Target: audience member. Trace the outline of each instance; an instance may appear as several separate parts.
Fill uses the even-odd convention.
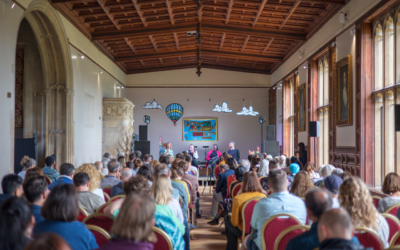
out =
[[[306,220],[306,211],[304,201],[288,192],[288,181],[286,173],[280,169],[276,169],[269,172],[268,183],[271,194],[266,198],[259,200],[254,209],[251,221],[251,226],[253,229],[253,234],[245,238],[243,245],[246,249],[263,249],[262,245],[261,234],[260,236],[265,221],[274,215],[281,213],[287,213],[292,215],[299,219],[302,224],[305,224]]]
[[[189,174],[189,167],[190,161],[183,161],[179,163],[179,167],[183,169],[184,173],[182,178],[188,180],[191,184],[191,204],[194,206],[196,204],[197,200],[197,193],[199,188],[199,184],[198,179],[194,176]]]
[[[253,155],[254,154],[249,154],[248,157],[248,161],[251,162]]]
[[[43,233],[55,233],[62,237],[70,246],[72,250],[86,250],[98,248],[94,235],[88,230],[84,224],[76,220],[79,213],[78,204],[78,195],[73,185],[67,184],[59,185],[53,188],[46,200],[42,209],[41,214],[45,220],[45,221],[36,224],[34,230],[34,235],[37,236]]]
[[[48,188],[50,190],[54,187],[61,184],[71,184],[73,183],[72,179],[75,171],[75,167],[71,164],[69,163],[65,163],[60,166],[60,175],[57,179],[57,180],[51,183]]]
[[[340,206],[340,204],[338,198],[339,190],[340,186],[343,182],[342,180],[339,176],[335,175],[330,175],[324,179],[324,188],[329,191],[332,197],[332,208],[339,208]]]
[[[314,179],[315,178],[320,178],[320,177],[319,173],[315,170],[314,164],[310,162],[309,162],[304,166],[304,170],[310,177],[310,178]]]
[[[250,161],[246,159],[242,159],[239,161],[239,165],[245,168],[245,172],[246,172],[250,171],[251,165]]]
[[[24,194],[26,199],[30,204],[31,209],[34,217],[35,217],[35,222],[38,223],[44,221],[44,219],[41,215],[41,209],[49,193],[48,185],[46,181],[44,176],[40,176],[39,174],[35,174],[37,175],[26,180],[23,185]]]
[[[143,164],[150,164],[150,163],[153,159],[153,158],[150,154],[146,154],[145,156],[144,154],[143,160]]]
[[[122,182],[120,182],[116,185],[111,188],[111,197],[112,197],[123,194],[123,184],[128,181],[132,176],[133,178],[133,174],[130,168],[123,168],[121,171],[121,178]],[[129,162],[127,163],[131,163],[133,162]]]
[[[227,194],[226,198],[231,198],[231,194],[230,193],[236,185],[243,182],[244,177],[245,173],[248,173],[244,167],[240,166],[236,169],[235,170],[235,175],[234,173],[235,179],[236,181],[231,182],[231,183],[227,188]]]
[[[43,234],[37,237],[31,242],[28,245],[25,249],[26,250],[71,250],[71,249],[67,242],[59,236],[57,234],[51,233],[46,233],[48,234]]]
[[[99,248],[99,250],[129,249],[153,250],[153,243],[157,242],[157,238],[153,232],[152,229],[155,223],[155,211],[156,211],[154,202],[149,196],[142,194],[133,194],[128,196],[127,196],[121,208],[119,215],[116,219],[111,229],[112,239],[105,245]]]
[[[21,197],[23,193],[23,189],[22,185],[23,183],[23,179],[19,176],[15,174],[8,174],[3,177],[1,184],[3,192],[4,193],[0,195],[0,204],[5,200],[8,198],[13,197],[11,196]]]
[[[274,160],[272,156],[273,155],[268,154],[265,159],[269,161],[270,161]]]
[[[259,167],[259,165],[261,161],[261,160],[260,156],[256,155],[255,154],[252,158],[251,163],[251,167],[250,171],[254,171],[257,172]]]
[[[343,172],[343,173],[339,175],[342,179],[344,181],[348,178],[352,177],[352,176],[349,172],[345,171],[347,172]]]
[[[400,203],[400,176],[396,173],[390,172],[385,178],[382,187],[382,192],[390,196],[386,197],[385,197],[380,200],[378,204],[378,210],[380,213],[384,213],[388,208],[396,204]]]
[[[137,173],[137,175],[139,175],[145,177],[148,181],[150,186],[152,186],[153,180],[152,173],[153,175],[152,170],[150,165],[142,165]]]
[[[100,161],[96,161],[93,165],[95,166],[97,170],[100,174],[100,178],[102,179],[105,177],[101,174],[103,171],[104,166],[103,163]]]
[[[104,176],[106,176],[108,173],[108,167],[107,169],[108,164],[110,161],[112,157],[110,153],[108,152],[106,152],[103,156],[102,162],[103,164],[103,171],[100,173]]]
[[[345,180],[342,184],[339,189],[339,196],[340,206],[345,209],[349,213],[352,222],[355,227],[365,227],[369,228],[373,230],[379,235],[381,239],[384,244],[384,248],[388,248],[389,228],[388,223],[384,217],[380,214],[379,214],[372,201],[372,198],[368,189],[364,182],[360,178],[356,177],[352,177]]]
[[[23,250],[30,241],[32,237],[32,232],[34,225],[35,221],[30,208],[28,204],[24,199],[13,196],[3,202],[0,207],[0,250]],[[18,177],[22,179],[21,177],[16,175]]]
[[[261,161],[260,166],[258,170],[257,176],[260,178],[261,177],[267,177],[269,173],[269,161],[264,159],[264,160]]]
[[[286,167],[284,170],[289,168],[289,167],[291,163],[291,160],[288,156],[286,159],[286,165],[285,163]]]
[[[44,175],[48,176],[52,182],[56,181],[59,176],[59,173],[57,172],[56,161],[54,157],[52,156],[48,156],[47,158],[46,156],[45,162],[46,166],[42,168]]]
[[[30,156],[24,156],[21,161],[20,163],[23,168],[22,167],[22,172],[21,170],[18,174],[23,180],[25,177],[25,175],[28,169],[36,167],[36,160],[31,158],[28,157]]]
[[[238,238],[242,235],[243,226],[242,221],[242,210],[245,203],[251,199],[256,198],[266,198],[266,194],[263,194],[262,189],[259,183],[258,178],[255,172],[247,172],[244,177],[242,188],[242,193],[237,195],[233,198],[232,209],[232,215],[230,218],[226,213],[225,218],[225,230],[227,239],[227,243],[226,250],[237,249]]]
[[[170,162],[171,164],[170,158],[169,156],[165,156],[161,155],[159,159],[160,163],[160,164],[164,164],[168,166],[169,167],[171,167]]]
[[[299,171],[295,176],[291,186],[290,193],[299,197],[305,197],[307,191],[315,187],[308,174],[304,171]]]
[[[119,163],[121,168],[127,167],[126,166],[126,161],[124,156],[122,155],[123,156],[118,156],[118,159],[117,159]]]
[[[73,178],[73,182],[78,194],[79,206],[83,208],[88,214],[89,215],[93,214],[98,208],[104,204],[105,204],[104,198],[102,198],[95,194],[89,191],[89,182],[90,180],[89,175],[85,172],[78,172]]]
[[[319,173],[321,177],[325,178],[331,175],[333,170],[336,168],[332,165],[328,164],[326,165],[325,165],[319,169]]]
[[[286,158],[288,158],[284,155],[280,155],[282,156],[279,156],[279,166],[281,169],[285,169],[287,167],[286,162]]]
[[[301,167],[306,165],[307,161],[307,151],[305,147],[305,144],[302,142],[301,141],[298,145],[300,155],[299,153],[299,159],[302,164],[302,166]]]
[[[343,169],[340,168],[336,168],[332,170],[331,174],[334,174],[339,176],[343,173],[344,173]]]
[[[26,172],[24,181],[26,181],[28,177],[29,179],[30,177],[31,176],[35,176],[37,174],[41,175],[39,176],[44,176],[42,168],[41,168],[37,166],[35,167],[30,169]]]
[[[142,160],[137,158],[137,159],[134,160],[134,170],[136,174],[137,174],[140,168],[143,164],[143,161]]]
[[[139,150],[138,150],[134,151],[134,152],[136,156],[136,158],[141,159],[142,155],[142,152]]]
[[[279,164],[276,160],[272,159],[273,160],[267,160],[269,163],[268,167],[269,167],[268,173],[275,169],[279,169]],[[260,182],[262,187],[265,192],[267,192],[269,191],[268,180],[268,176],[264,177],[263,177]]]
[[[100,187],[102,179],[101,178],[99,173],[95,167],[91,164],[83,164],[83,165],[79,167],[76,171],[76,173],[83,172],[87,173],[89,177],[90,180],[89,185],[89,191],[97,195],[104,200],[104,195],[103,191]]]
[[[293,163],[289,166],[289,170],[290,172],[291,173],[287,174],[287,177],[289,182],[289,186],[288,187],[290,191],[291,186],[295,176],[300,170],[301,169],[298,163]]]
[[[132,154],[129,154],[128,158],[128,162],[134,162],[134,161],[137,157],[135,153],[130,153]]]
[[[108,173],[109,174],[105,175],[105,178],[101,180],[101,188],[103,188],[107,186],[112,186],[110,187],[117,185],[117,184],[122,181],[119,178],[119,174],[120,176],[119,170],[120,166],[118,161],[115,159],[113,159],[109,161],[107,165]]]
[[[157,160],[153,160],[151,161],[150,161],[149,165],[152,166],[153,170],[155,167],[156,166],[161,163]]]
[[[318,226],[319,250],[332,250],[341,249],[356,250],[360,250],[365,249],[361,246],[356,244],[352,240],[354,233],[354,228],[351,219],[349,215],[345,210],[340,208],[329,210],[323,213],[319,221]]]
[[[192,172],[193,172],[195,177],[198,178],[199,176],[198,168],[197,167],[192,165],[193,159],[192,161],[192,156],[189,154],[188,153],[185,157],[185,162],[186,160],[189,164],[188,170],[189,172],[187,173],[192,174]]]
[[[177,161],[173,163],[171,169],[171,174],[170,178],[175,182],[182,184],[185,188],[187,194],[188,200],[188,204],[191,204],[191,194],[189,190],[190,187],[188,185],[185,181],[182,181],[183,175],[184,175],[184,171],[182,167],[179,166],[179,163],[184,161]]]

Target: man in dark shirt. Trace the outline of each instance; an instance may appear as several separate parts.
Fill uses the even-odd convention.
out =
[[[37,175],[28,179],[23,185],[23,188],[25,196],[27,200],[30,204],[32,209],[33,215],[35,218],[35,222],[38,223],[44,221],[44,219],[41,215],[41,209],[49,193],[48,186],[44,176]]]
[[[230,169],[224,172],[220,170],[220,173],[217,181],[216,190],[213,196],[211,211],[211,215],[207,218],[212,219],[216,216],[218,207],[218,203],[223,200],[225,196],[226,198],[227,188],[227,179],[230,175],[234,175],[235,173],[234,169]]]
[[[10,197],[14,195],[14,196],[21,197],[23,193],[22,182],[23,184],[23,179],[19,176],[15,174],[9,174],[3,177],[1,185],[2,185],[3,194],[0,195],[0,204],[5,200]]]
[[[238,149],[235,149],[235,143],[236,142],[233,141],[229,142],[229,147],[230,149],[226,152],[230,155],[238,162],[239,162],[240,158],[240,153]]]

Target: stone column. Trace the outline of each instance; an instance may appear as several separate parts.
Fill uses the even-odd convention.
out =
[[[133,127],[133,114],[134,104],[126,98],[103,98],[103,145],[102,147],[103,153],[108,152],[115,157],[119,153],[123,153],[125,156],[127,158],[131,152],[132,146],[132,137],[134,132]]]

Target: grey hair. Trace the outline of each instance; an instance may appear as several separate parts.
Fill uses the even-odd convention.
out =
[[[121,179],[124,179],[129,178],[133,176],[132,170],[128,168],[123,168],[121,172]]]
[[[326,165],[325,165],[319,169],[319,175],[320,173],[321,177],[325,177],[324,178],[329,176],[333,173],[331,172],[336,168],[332,165],[328,164]]]
[[[339,168],[335,168],[331,173],[332,174],[338,175],[338,176],[344,172],[343,169]]]
[[[28,170],[30,168],[35,165],[36,165],[36,160],[32,158],[30,158],[24,162],[23,165],[24,169]]]
[[[103,158],[110,158],[111,156],[112,155],[108,152],[106,152],[105,154],[104,152]]]
[[[116,173],[120,166],[120,164],[117,159],[112,159],[108,162],[107,166],[107,170],[108,168],[109,173]]]
[[[165,164],[159,164],[163,166],[156,166],[154,169],[154,175],[158,177],[159,176],[164,175],[169,176],[171,172],[170,173],[170,168]]]
[[[266,160],[270,161],[274,159],[273,158],[272,155],[268,154],[270,155],[267,155]]]
[[[225,164],[221,164],[223,165],[220,165],[220,169],[224,169],[225,171],[229,170],[229,166]]]
[[[251,165],[249,161],[250,160],[245,159],[241,159],[240,162],[240,164],[238,164],[246,169],[246,171],[247,173],[250,169]]]
[[[258,172],[261,176],[268,176],[269,172],[269,161],[264,159],[264,160],[261,161],[260,166]]]

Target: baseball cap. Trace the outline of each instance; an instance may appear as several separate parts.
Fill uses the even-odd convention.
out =
[[[324,179],[324,184],[326,189],[335,194],[338,194],[340,185],[341,185],[343,181],[339,176],[335,175],[330,175]]]
[[[298,173],[300,170],[300,166],[296,163],[292,163],[289,168],[290,172],[294,175]]]

